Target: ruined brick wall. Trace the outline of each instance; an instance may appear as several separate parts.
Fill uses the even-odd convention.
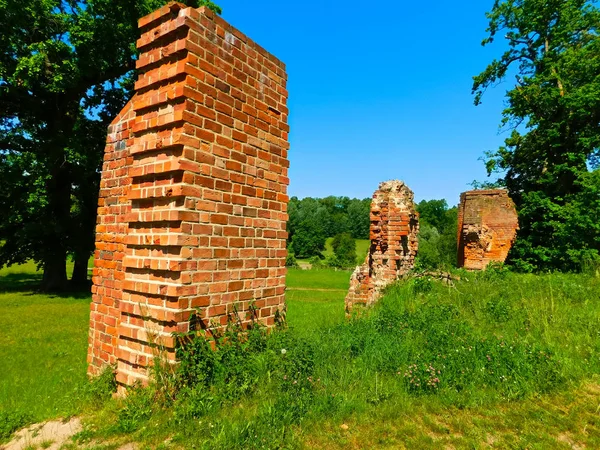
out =
[[[119,309],[122,296],[122,283],[124,279],[123,260],[125,256],[125,240],[127,233],[126,215],[131,211],[131,202],[128,198],[131,181],[128,168],[133,160],[128,151],[133,142],[133,128],[135,116],[133,102],[129,102],[113,121],[109,127],[103,165],[99,196],[98,219],[96,230],[96,242],[95,261],[92,278],[93,282],[90,321],[90,345],[88,355],[91,373],[98,374],[98,369],[108,364],[115,364],[117,360],[118,338],[118,329],[121,314]]]
[[[104,364],[117,362],[117,381],[125,386],[147,378],[148,369],[159,349],[163,357],[174,360],[174,341],[170,333],[188,331],[190,315],[197,309],[203,328],[223,326],[234,313],[245,325],[256,318],[269,327],[284,306],[288,170],[287,79],[284,64],[206,8],[193,9],[173,2],[139,21],[141,36],[137,43],[140,53],[135,96],[109,129],[99,208],[89,351],[90,373],[96,373]]]
[[[415,209],[413,192],[401,181],[394,180],[381,183],[378,190],[374,193],[371,206],[370,245],[369,252],[363,265],[356,268],[351,277],[349,291],[346,298],[346,313],[350,315],[355,305],[364,305],[369,306],[378,300],[384,288],[410,271],[413,267],[418,248],[418,242],[417,238],[419,229],[418,214]]]
[[[515,239],[518,228],[518,218],[514,203],[510,198],[506,190],[500,189],[480,190],[469,191],[461,194],[458,215],[458,266],[475,270],[482,270],[492,261],[504,262]]]

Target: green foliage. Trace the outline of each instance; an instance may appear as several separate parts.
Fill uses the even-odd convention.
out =
[[[363,262],[367,254],[371,244],[370,240],[362,239],[354,239],[356,249],[356,253],[355,257],[357,262]],[[325,251],[321,254],[325,257],[326,265],[330,261],[335,259],[335,254],[333,249],[332,244],[334,238],[332,237],[326,240]]]
[[[551,392],[600,368],[597,357],[600,347],[596,341],[599,310],[588,301],[599,293],[600,286],[594,278],[553,276],[532,278],[513,274],[499,264],[480,274],[469,274],[469,281],[459,282],[456,289],[449,289],[426,277],[393,286],[375,308],[362,317],[320,329],[308,318],[303,331],[292,328],[269,333],[258,327],[246,332],[233,325],[224,336],[216,338],[214,352],[203,335],[188,335],[180,347],[176,399],[170,415],[178,428],[186,427],[187,437],[180,442],[201,441],[208,447],[238,447],[295,446],[300,433],[308,433],[312,425],[328,418],[338,421],[352,413],[386,405],[393,409],[402,404],[435,398],[444,403],[461,407],[493,403],[503,400],[515,401]],[[149,410],[145,400],[137,400],[141,412],[137,424],[147,423]],[[554,304],[540,304],[549,288]],[[579,309],[586,300],[592,309],[586,312]]]
[[[210,414],[215,411],[218,406],[218,399],[211,391],[197,387],[195,388],[181,388],[173,405],[174,419],[176,423],[183,423],[195,419],[199,419]]]
[[[367,322],[355,322],[349,325],[355,337],[348,342],[349,348],[356,358],[365,359],[380,373],[392,375],[398,372],[408,392],[417,394],[430,393],[444,394],[450,399],[463,392],[474,393],[481,390],[506,398],[520,398],[533,392],[546,392],[564,383],[563,367],[547,344],[532,344],[516,335],[510,338],[504,338],[476,329],[469,313],[454,304],[444,301],[431,301],[440,294],[439,290],[421,289],[425,285],[421,278],[413,281],[412,292],[426,294],[415,297],[417,308],[410,307],[416,303],[406,301],[407,287],[396,287],[384,300]],[[480,308],[481,314],[497,326],[508,321],[518,324],[522,319],[521,312],[509,315],[506,302],[502,307],[495,296],[495,303],[491,300]],[[372,329],[367,334],[364,327]]]
[[[151,418],[155,407],[155,391],[151,388],[147,389],[137,386],[129,390],[128,394],[122,406],[119,410],[115,431],[125,433],[130,433],[137,430]]]
[[[20,263],[32,259],[44,268],[43,288],[50,290],[64,288],[66,283],[66,258],[69,253],[84,265],[93,250],[99,180],[107,126],[132,95],[136,54],[135,42],[139,35],[137,19],[166,4],[168,0],[89,0],[76,2],[64,0],[32,0],[25,3],[14,0],[0,1],[0,144],[0,240],[7,241],[0,249],[0,265]],[[188,1],[190,6],[205,4],[219,12],[218,7],[210,1]],[[85,266],[82,270],[80,276],[86,277]]]
[[[488,316],[493,320],[498,323],[502,323],[506,322],[510,319],[511,315],[511,304],[504,298],[500,296],[492,298],[486,302],[485,307],[485,311]]]
[[[313,269],[320,269],[326,267],[328,261],[319,256],[314,256],[309,259],[309,263]]]
[[[230,323],[222,336],[216,335],[213,343],[216,348],[213,352],[210,342],[204,334],[195,332],[177,335],[178,339],[177,356],[181,362],[178,366],[175,375],[175,389],[179,390],[187,388],[202,389],[206,390],[218,385],[221,400],[234,400],[256,388],[257,379],[256,374],[262,357],[261,353],[266,349],[266,331],[259,327],[253,328],[244,333],[238,325]]]
[[[433,280],[429,277],[418,277],[413,280],[412,286],[412,290],[414,294],[426,294],[433,289]]]
[[[93,400],[101,402],[108,400],[116,391],[117,387],[115,373],[116,367],[107,365],[101,373],[90,381],[89,386],[89,392]]]
[[[207,338],[196,338],[196,334],[194,333],[188,336],[181,336],[176,352],[176,356],[180,361],[176,375],[176,382],[181,390],[188,387],[207,386],[212,384],[217,374],[217,367],[218,362],[216,353],[214,353]]]
[[[192,333],[178,336],[177,355],[181,362],[176,371],[176,400],[174,404],[174,417],[179,424],[191,419],[200,419],[245,397],[257,395],[266,388],[275,397],[274,402],[260,411],[255,421],[250,424],[252,433],[234,431],[235,441],[245,447],[255,448],[258,436],[267,438],[275,430],[284,431],[286,427],[298,423],[308,414],[316,384],[313,375],[315,368],[313,346],[307,341],[298,338],[283,329],[268,335],[262,327],[254,327],[246,331],[231,323],[224,334],[214,338],[215,351],[203,334]]]
[[[350,233],[340,233],[334,237],[331,244],[333,249],[334,254],[333,257],[328,259],[328,264],[330,267],[341,268],[353,268],[356,264],[356,244]]]
[[[311,223],[305,222],[298,227],[291,241],[290,246],[298,257],[304,258],[309,257],[315,257],[320,254],[324,250],[326,239],[326,234],[323,228],[315,222]]]
[[[423,269],[427,270],[436,269],[448,269],[456,266],[457,244],[457,207],[449,208],[445,200],[424,200],[415,206],[419,214],[420,227],[419,236],[419,250],[415,264],[417,269]]]
[[[31,422],[31,417],[25,413],[21,411],[10,411],[0,410],[0,442],[10,437],[13,433]]]
[[[189,6],[194,6],[193,2],[194,3],[197,4],[198,8],[200,6],[205,6],[212,10],[213,11],[218,14],[222,14],[222,8],[210,0],[196,0],[192,2],[188,1],[184,2],[181,2],[186,4]]]
[[[288,225],[288,241],[291,249],[298,258],[307,258],[320,255],[325,248],[326,239],[342,233],[349,233],[354,239],[368,239],[370,223],[370,199],[359,200],[346,197],[338,197],[330,196],[322,199],[317,199],[308,197],[300,200],[295,197],[291,198],[288,207],[289,218]]]
[[[354,239],[369,239],[370,229],[370,219],[371,199],[369,198],[360,200],[356,199],[351,199],[347,209],[348,223],[348,230]]]
[[[314,199],[308,198],[298,201],[293,198],[290,201],[288,209],[289,214],[288,229],[290,243],[289,247],[297,257],[303,258],[320,255],[325,246],[325,242],[327,237],[329,222],[329,215],[327,209]]]
[[[294,254],[290,251],[288,250],[287,256],[286,257],[286,261],[285,263],[286,267],[294,268],[298,268],[299,266]]]
[[[509,262],[520,270],[579,270],[598,261],[600,248],[600,226],[596,219],[600,211],[598,203],[600,184],[598,171],[600,135],[600,37],[597,32],[600,22],[600,12],[594,2],[585,0],[551,1],[497,0],[489,14],[489,35],[482,44],[491,43],[499,35],[504,35],[509,49],[474,79],[475,104],[479,103],[485,90],[506,78],[507,74],[516,71],[516,86],[507,92],[507,105],[503,112],[502,125],[512,128],[512,133],[497,151],[487,153],[487,173],[500,173],[500,184],[507,187],[518,208],[520,228],[517,241],[509,256]]]
[[[484,280],[492,282],[497,281],[503,281],[510,275],[510,271],[508,266],[501,262],[492,261],[487,265],[485,270],[479,275]]]
[[[419,218],[420,222],[425,223],[437,229],[441,233],[451,229],[455,229],[455,222],[452,215],[448,213],[449,209],[446,200],[442,199],[443,200],[423,200],[416,205],[416,208],[419,213]]]

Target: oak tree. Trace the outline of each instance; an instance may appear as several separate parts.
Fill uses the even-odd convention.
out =
[[[32,258],[44,269],[42,289],[51,290],[64,288],[67,282],[66,261],[68,254],[75,258],[74,281],[87,281],[87,261],[94,248],[94,230],[100,170],[107,126],[131,96],[135,75],[137,19],[166,4],[164,0],[0,0],[0,153],[0,265],[20,263]],[[220,12],[211,1],[189,0],[187,5],[195,7],[204,4]]]
[[[507,42],[507,50],[497,59],[493,60],[483,72],[474,78],[475,103],[479,104],[486,89],[509,77],[515,79],[514,87],[506,92],[506,104],[501,124],[513,130],[498,151],[488,152],[486,164],[489,174],[496,172],[517,206],[521,228],[508,260],[522,270],[579,270],[587,263],[598,262],[600,246],[600,225],[596,218],[600,216],[598,163],[600,155],[600,11],[593,0],[496,0],[491,11],[487,15],[489,19],[488,36],[482,43],[487,45],[502,36]]]

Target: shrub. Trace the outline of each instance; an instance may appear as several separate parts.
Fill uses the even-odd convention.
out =
[[[445,269],[449,269],[456,266],[457,246],[457,207],[449,208],[445,200],[431,200],[427,201],[423,200],[417,205],[417,209],[420,214],[419,250],[415,264],[417,268],[425,270]]]
[[[350,268],[356,265],[356,244],[350,233],[340,233],[335,236],[332,241],[332,246],[334,254],[334,258],[331,259],[328,265],[338,268]]]
[[[309,262],[312,268],[316,269],[320,269],[326,267],[326,262],[322,259],[323,258],[318,256],[314,256],[309,259]]]
[[[498,281],[505,280],[510,272],[509,268],[503,262],[493,261],[487,265],[485,270],[480,274],[483,279],[487,281]]]
[[[433,282],[430,277],[426,276],[414,278],[412,282],[412,290],[415,295],[420,294],[425,294],[431,291],[433,287]]]
[[[286,267],[294,268],[298,268],[299,266],[295,256],[292,252],[288,250],[288,253],[286,257],[286,261],[285,263]]]

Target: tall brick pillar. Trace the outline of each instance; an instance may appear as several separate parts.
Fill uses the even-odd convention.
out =
[[[490,190],[478,190],[468,191],[461,194],[458,212],[458,267],[475,270],[485,269],[491,261],[504,262],[515,239],[518,228],[518,218],[515,206],[507,191],[503,189],[494,189]]]
[[[90,373],[95,374],[106,364],[117,364],[117,381],[124,386],[147,379],[148,369],[158,352],[174,361],[174,341],[170,333],[188,331],[190,314],[197,310],[205,328],[224,326],[234,312],[245,325],[255,318],[270,327],[279,311],[284,308],[288,169],[287,80],[284,64],[207,8],[195,9],[172,3],[139,20],[141,36],[137,43],[140,53],[135,96],[110,126],[102,175],[93,281],[88,361]]]
[[[353,309],[356,305],[370,306],[378,300],[384,288],[408,273],[413,267],[418,248],[419,216],[414,204],[414,193],[401,181],[393,180],[380,183],[378,190],[374,193],[371,205],[370,220],[370,247],[364,263],[356,268],[351,277],[349,290],[345,300],[346,315],[351,314]]]

